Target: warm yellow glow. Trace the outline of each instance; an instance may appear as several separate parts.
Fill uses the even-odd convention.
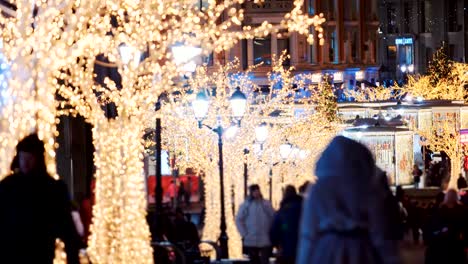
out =
[[[289,183],[299,187],[307,180],[314,181],[313,167],[318,156],[329,141],[338,131],[337,124],[328,122],[326,117],[314,112],[314,99],[299,98],[300,106],[291,97],[297,83],[291,69],[283,68],[282,63],[286,56],[278,58],[273,59],[272,71],[268,74],[270,81],[270,87],[276,87],[282,82],[282,89],[272,89],[269,94],[255,96],[253,92],[259,88],[248,76],[251,69],[242,72],[238,60],[228,63],[224,66],[217,66],[216,70],[211,71],[206,67],[199,67],[195,76],[189,80],[193,95],[208,87],[217,87],[216,96],[210,96],[210,109],[204,123],[215,128],[219,116],[224,127],[230,126],[230,111],[227,99],[238,85],[248,98],[247,110],[236,136],[232,138],[224,138],[224,147],[225,206],[229,240],[229,255],[234,258],[241,257],[241,240],[235,227],[233,214],[244,200],[244,161],[248,167],[248,184],[259,183],[265,198],[269,199],[269,171],[272,167],[273,177],[273,204],[277,209],[281,200],[283,187]],[[164,105],[162,109],[163,141],[164,147],[176,154],[176,163],[180,170],[191,168],[203,173],[203,179],[205,186],[206,225],[203,231],[203,239],[216,241],[219,235],[220,192],[218,162],[217,136],[207,128],[199,129],[190,104],[190,96],[182,96],[182,100],[176,103]],[[292,156],[286,160],[282,160],[278,148],[287,140],[297,148],[303,150],[302,155]],[[255,130],[263,121],[270,125],[268,136],[260,152],[255,137]],[[306,85],[308,76],[298,83],[302,88],[314,91],[314,86]],[[280,116],[269,116],[277,110],[284,111]],[[301,110],[304,115],[294,115],[295,110]],[[206,93],[213,95],[213,91],[209,89]],[[249,150],[248,154],[244,155],[245,148]]]
[[[438,123],[435,123],[432,129],[424,131],[416,131],[423,139],[423,141],[421,141],[421,145],[425,145],[430,149],[435,152],[445,152],[450,159],[451,167],[451,173],[448,187],[451,188],[457,189],[457,180],[461,171],[461,165],[462,159],[465,154],[463,149],[460,143],[460,133],[454,120],[448,120],[446,119]]]
[[[182,71],[173,60],[172,47],[182,43],[201,48],[204,55],[229,49],[242,40],[277,33],[281,30],[307,35],[309,40],[313,39],[309,29],[322,32],[321,24],[325,21],[322,15],[311,17],[303,13],[303,0],[295,0],[292,10],[278,23],[265,22],[259,25],[249,25],[239,28],[245,18],[243,10],[237,8],[244,0],[210,1],[205,9],[199,10],[198,1],[147,0],[143,1],[116,0],[96,1],[65,1],[56,0],[36,2],[16,0],[17,10],[13,17],[0,17],[1,36],[4,43],[3,51],[11,64],[12,77],[9,81],[8,93],[14,100],[3,108],[0,132],[0,176],[7,175],[17,141],[32,131],[37,131],[40,138],[46,142],[47,165],[50,172],[55,175],[55,156],[56,116],[66,114],[81,115],[94,126],[93,137],[96,148],[96,202],[89,253],[95,263],[152,263],[148,229],[145,220],[145,206],[141,157],[144,143],[139,140],[145,128],[144,123],[152,117],[151,112],[161,92],[178,90],[176,83]],[[117,68],[122,78],[121,87],[107,78],[102,86],[96,83],[93,70],[96,64]],[[132,49],[134,55],[148,51],[140,64],[136,58],[122,58],[118,50],[124,44]],[[115,103],[118,118],[109,120],[103,115],[102,106],[107,103]],[[241,248],[234,238],[229,246]],[[57,105],[56,100],[57,93],[62,97]],[[227,220],[232,224],[232,217]],[[102,61],[103,56],[109,60]]]

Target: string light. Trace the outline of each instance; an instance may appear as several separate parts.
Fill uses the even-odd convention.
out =
[[[270,168],[273,168],[273,205],[278,208],[282,195],[282,191],[285,185],[292,184],[298,187],[306,181],[314,181],[313,167],[320,152],[338,131],[337,124],[330,122],[325,115],[314,111],[315,101],[299,98],[302,103],[299,107],[296,100],[290,95],[295,93],[297,83],[303,83],[303,89],[316,89],[306,84],[311,81],[304,77],[298,82],[291,69],[287,69],[281,65],[288,56],[284,55],[277,59],[273,58],[272,70],[268,75],[271,88],[278,87],[281,83],[281,89],[270,89],[270,93],[262,96],[254,93],[260,89],[249,77],[252,68],[242,72],[238,59],[223,66],[217,66],[216,70],[210,70],[206,67],[200,67],[194,76],[188,80],[193,94],[197,94],[202,89],[210,96],[211,109],[203,122],[213,127],[217,121],[217,117],[221,115],[221,122],[227,127],[230,123],[230,111],[227,100],[238,85],[248,97],[248,110],[242,120],[241,126],[234,138],[224,138],[224,167],[226,198],[226,218],[228,229],[230,258],[242,257],[242,248],[241,239],[235,227],[234,216],[244,199],[244,178],[242,173],[245,161],[248,167],[248,184],[256,183],[260,185],[265,196],[269,191],[268,177]],[[219,234],[219,214],[220,208],[217,139],[215,135],[206,129],[199,129],[190,106],[190,96],[182,94],[180,102],[166,104],[161,107],[163,131],[162,135],[163,147],[177,153],[177,165],[180,170],[191,168],[203,173],[202,177],[205,187],[206,224],[203,231],[203,239],[215,241]],[[296,146],[309,154],[304,156],[302,161],[292,157],[286,160],[281,159],[279,148],[286,138]],[[268,137],[260,154],[255,152],[255,129],[264,122],[270,124]],[[297,107],[301,108],[306,114],[297,116],[293,114]],[[279,109],[286,115],[274,116],[269,115]],[[248,154],[243,154],[246,148],[250,150]],[[210,87],[217,87],[213,91]]]
[[[16,12],[14,16],[0,18],[0,25],[4,46],[3,50],[11,66],[11,76],[6,93],[13,100],[2,107],[2,117],[0,132],[1,160],[0,175],[7,175],[17,142],[32,131],[36,131],[46,144],[47,168],[55,177],[56,115],[80,115],[93,125],[93,140],[96,146],[96,198],[89,252],[94,263],[152,263],[152,253],[149,244],[150,239],[145,219],[144,183],[141,178],[143,143],[136,139],[141,137],[145,128],[142,121],[154,117],[151,113],[159,95],[168,90],[172,92],[180,88],[174,85],[182,72],[173,60],[172,47],[181,43],[202,49],[204,55],[230,49],[242,39],[249,39],[277,33],[281,30],[308,35],[308,41],[312,39],[309,27],[319,31],[325,19],[321,16],[310,17],[303,13],[303,1],[295,0],[291,11],[275,24],[266,21],[260,25],[239,27],[244,20],[244,11],[237,8],[244,0],[209,1],[207,6],[200,10],[198,6],[199,1],[155,1],[131,1],[125,0],[109,1],[62,1],[56,0],[36,2],[32,6],[30,1],[16,1]],[[121,86],[109,79],[105,79],[103,84],[97,84],[94,78],[94,65],[103,65],[116,68],[122,77]],[[146,54],[139,64],[125,65],[118,51],[122,43]],[[102,106],[109,103],[115,104],[118,118],[108,119],[103,115]],[[107,58],[105,62],[98,58]]]

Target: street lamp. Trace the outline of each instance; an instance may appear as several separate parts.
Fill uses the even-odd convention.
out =
[[[192,103],[192,105],[194,112],[195,117],[198,122],[198,127],[202,129],[202,123],[204,119],[205,119],[208,112],[209,106],[209,100],[207,95],[205,91],[202,91],[197,94],[195,99]]]
[[[293,152],[293,147],[292,145],[288,143],[283,143],[285,144],[281,144],[279,148],[280,155],[283,163],[287,161]],[[271,164],[269,174],[269,195],[270,201],[272,201],[273,191],[272,193],[273,182],[272,184],[273,171],[273,167],[279,164],[281,162],[277,162],[273,164]]]
[[[291,144],[287,143],[280,145],[280,155],[283,160],[283,161],[287,160],[293,151],[293,146]]]
[[[209,107],[209,102],[208,97],[205,92],[200,92],[192,103],[193,110],[198,123],[198,127],[201,128],[205,126],[218,135],[219,165],[220,187],[221,205],[220,228],[221,230],[219,239],[221,258],[228,258],[228,238],[226,230],[225,206],[224,191],[223,153],[223,135],[224,129],[221,123],[221,117],[218,116],[217,126],[214,128],[202,123],[207,115]],[[230,102],[233,120],[240,126],[240,122],[245,113],[247,102],[246,96],[241,92],[239,87],[237,87],[235,92],[231,95]]]
[[[231,109],[233,117],[234,120],[237,121],[237,125],[240,126],[240,122],[246,110],[247,100],[245,94],[241,92],[239,87],[237,87],[235,92],[231,95],[230,101]]]
[[[118,50],[119,48],[119,54],[121,58],[121,60],[125,67],[129,67],[136,68],[139,64],[141,60],[141,58],[142,52],[137,49],[124,43],[120,45],[119,44]]]
[[[155,204],[156,210],[154,223],[157,228],[160,228],[163,217],[162,214],[162,199],[163,195],[162,180],[162,173],[161,162],[162,150],[161,133],[162,129],[161,124],[161,117],[156,117],[155,128],[155,137],[156,147],[155,145],[156,169]],[[193,73],[196,69],[196,64],[194,60],[195,57],[200,55],[202,51],[200,48],[192,47],[185,45],[179,45],[171,48],[173,54],[174,63],[183,71]],[[124,44],[119,47],[119,52],[121,55],[122,62],[128,64],[132,59],[131,55],[135,56],[134,60],[135,62],[137,57],[139,62],[141,58],[141,53],[135,51],[135,49],[131,48]],[[155,110],[159,111],[161,107],[161,95],[156,104]],[[162,77],[160,76],[155,76],[153,81],[156,81]],[[162,236],[161,236],[155,239],[162,239]]]
[[[400,66],[400,69],[403,74],[405,74],[406,73],[408,68],[406,68],[408,67],[404,64]]]
[[[260,150],[264,149],[263,148],[263,145],[265,142],[268,136],[268,128],[266,123],[262,123],[261,125],[255,128],[255,134],[256,142],[260,144]]]
[[[178,46],[173,46],[171,49],[173,58],[176,65],[180,67],[180,69],[184,72],[188,72],[192,73],[196,71],[197,64],[195,60],[197,58],[199,58],[202,53],[202,49],[198,47],[196,47],[185,45],[176,45]]]

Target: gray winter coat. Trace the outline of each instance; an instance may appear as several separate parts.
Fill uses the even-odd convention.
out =
[[[272,207],[270,202],[265,200],[259,200],[247,199],[240,207],[236,219],[236,224],[240,234],[246,247],[263,247],[272,246],[269,237],[269,232],[273,219],[275,211]]]
[[[344,263],[349,264],[399,263],[397,248],[397,242],[392,240],[390,224],[385,212],[384,189],[376,175],[374,161],[370,152],[366,147],[354,141],[340,136],[335,138],[323,153],[316,166],[317,183],[311,187],[305,199],[301,222],[297,260],[297,264],[340,264]]]

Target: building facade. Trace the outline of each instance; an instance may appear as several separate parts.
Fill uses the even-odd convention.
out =
[[[293,67],[297,73],[304,72],[322,74],[327,73],[334,74],[336,83],[342,84],[348,89],[365,82],[374,83],[379,81],[379,63],[377,53],[379,20],[377,0],[305,0],[305,10],[311,15],[323,13],[326,20],[323,29],[324,45],[320,46],[316,32],[314,45],[309,45],[305,37],[294,33],[289,35],[285,34],[272,35],[264,38],[258,38],[243,41],[224,55],[223,60],[231,60],[235,57],[240,58],[243,68],[260,63],[264,63],[253,72],[259,85],[267,85],[266,74],[270,69],[273,54],[279,55],[285,49],[291,58],[284,63]],[[244,26],[259,24],[266,20],[273,22],[279,22],[286,12],[291,11],[293,0],[267,0],[260,4],[256,4],[252,1],[245,3],[245,15]]]
[[[382,62],[382,77],[389,79],[399,79],[406,73],[425,73],[434,52],[443,45],[447,48],[449,58],[456,61],[465,62],[468,54],[466,26],[468,21],[467,7],[468,1],[464,0],[379,0],[379,15],[381,22],[379,29],[379,49],[378,60]]]

